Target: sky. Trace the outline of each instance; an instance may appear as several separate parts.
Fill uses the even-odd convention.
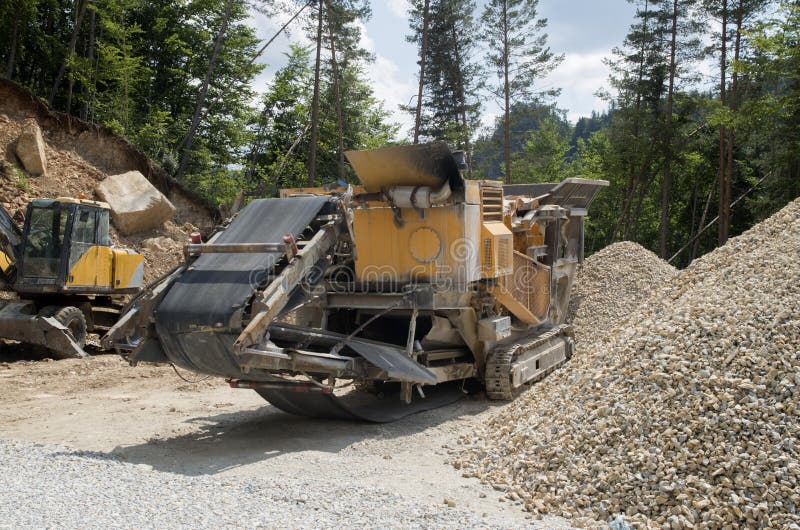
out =
[[[539,0],[539,15],[548,19],[549,46],[555,54],[564,54],[564,61],[549,77],[540,81],[541,89],[560,88],[561,93],[557,100],[558,107],[566,111],[567,118],[574,123],[578,118],[606,108],[605,103],[594,95],[600,88],[607,88],[608,70],[602,59],[610,55],[612,48],[621,44],[633,19],[635,7],[625,0]],[[368,75],[376,97],[384,102],[384,108],[391,113],[391,119],[402,126],[398,137],[407,138],[413,123],[413,117],[398,110],[398,105],[407,104],[416,96],[418,51],[415,45],[406,42],[405,37],[409,32],[407,18],[408,0],[372,0],[373,16],[362,26],[362,45],[375,55],[375,62],[368,66]],[[289,35],[284,34],[278,37],[259,60],[267,66],[255,82],[255,89],[261,92],[266,91],[275,72],[286,64],[285,53],[290,42],[308,43],[296,21]],[[291,9],[287,9],[287,14],[268,16],[254,13],[253,20],[260,38],[269,39],[291,16]],[[500,113],[499,107],[492,101],[484,101],[483,124],[488,127]],[[477,0],[478,6],[477,18],[485,0]],[[292,7],[291,0],[280,0]]]

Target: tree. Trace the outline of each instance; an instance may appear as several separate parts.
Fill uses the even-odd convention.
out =
[[[548,117],[539,125],[538,129],[530,132],[521,152],[517,153],[512,159],[512,169],[514,177],[514,182],[557,182],[563,179],[566,173],[567,163],[567,155],[571,148],[569,140],[570,127],[564,127],[563,118],[559,120],[555,117]]]
[[[422,16],[425,12],[412,8],[410,22],[412,33],[407,40],[421,43],[423,30],[426,36],[426,49],[424,64],[420,68],[422,91],[422,98],[413,106],[401,106],[402,109],[414,115],[420,114],[419,127],[414,126],[417,142],[424,138],[444,140],[465,151],[469,162],[471,155],[471,139],[479,124],[480,102],[479,93],[482,87],[481,70],[475,59],[477,44],[475,37],[476,28],[472,14],[476,8],[473,0],[431,0],[428,7],[428,25],[426,30]]]
[[[313,186],[318,174],[318,154],[320,139],[320,123],[322,119],[320,111],[322,92],[326,85],[332,87],[334,94],[334,102],[333,109],[337,116],[338,173],[343,176],[345,171],[344,164],[344,130],[342,104],[345,97],[341,86],[345,71],[351,63],[354,67],[360,61],[369,61],[373,59],[360,45],[360,30],[355,23],[359,20],[367,20],[372,14],[367,0],[321,0],[314,23],[314,40],[316,47],[314,86],[312,105],[310,161],[307,185]],[[326,72],[322,59],[322,52],[326,47],[330,53],[330,70]]]
[[[622,47],[613,49],[613,58],[606,62],[611,69],[610,84],[617,92],[617,97],[609,99],[613,109],[610,136],[611,143],[618,150],[625,179],[622,208],[614,229],[606,232],[610,236],[609,243],[618,238],[631,239],[638,228],[640,218],[658,167],[663,122],[661,116],[661,105],[669,68],[667,60],[667,38],[668,32],[663,10],[659,11],[654,4],[657,0],[642,0],[641,7],[637,9],[636,20],[629,30]]]
[[[323,31],[324,15],[323,2],[320,0],[318,3],[316,42],[316,55],[314,75],[314,85],[312,104],[310,157],[309,158],[309,169],[307,185],[310,187],[313,186],[316,178],[317,156],[319,127],[319,113],[320,91],[321,54],[323,45]]]
[[[80,0],[80,7],[77,12],[70,42],[56,77],[47,102],[52,105],[57,91],[60,85],[67,67],[72,57],[81,27],[83,19],[85,15],[89,0]]]
[[[668,79],[664,120],[663,141],[663,163],[661,193],[661,214],[659,236],[659,251],[662,258],[668,258],[668,243],[670,227],[670,211],[673,182],[673,162],[678,152],[675,143],[673,116],[676,86],[685,71],[684,63],[695,60],[699,55],[700,42],[697,36],[700,29],[699,24],[693,21],[693,10],[696,6],[696,0],[669,0],[663,8],[670,26]]]
[[[504,114],[505,138],[504,148],[505,160],[505,182],[512,183],[511,148],[511,128],[510,119],[511,105],[523,97],[528,98],[540,96],[544,93],[533,90],[535,82],[548,74],[563,60],[563,55],[554,55],[547,45],[547,35],[544,31],[547,25],[547,19],[537,17],[538,0],[489,0],[485,7],[481,18],[484,28],[483,39],[488,50],[487,60],[496,70],[499,82],[490,86],[490,93],[501,101]]]
[[[419,0],[412,4],[412,10],[411,21],[412,27],[415,31],[413,35],[407,38],[411,43],[419,39],[420,52],[418,82],[418,89],[415,112],[415,121],[413,143],[418,145],[420,135],[422,112],[423,93],[425,84],[425,66],[427,61],[428,49],[428,31],[430,19],[430,0],[423,0],[421,8]],[[415,25],[420,18],[421,20],[421,28],[416,28]]]
[[[252,192],[258,195],[270,195],[282,187],[298,187],[306,184],[309,155],[309,140],[307,135],[310,124],[311,78],[310,55],[309,50],[293,44],[286,56],[289,63],[278,71],[262,102],[263,109],[255,126],[255,132],[248,156],[247,184]]]
[[[234,5],[234,0],[226,0],[224,11],[220,18],[219,26],[212,51],[208,61],[208,66],[195,105],[195,109],[190,126],[182,145],[183,150],[180,161],[176,177],[180,181],[184,174],[193,142],[201,117],[208,91],[216,65],[217,59],[227,32],[231,17]]]

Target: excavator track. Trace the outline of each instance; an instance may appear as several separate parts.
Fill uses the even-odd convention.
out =
[[[485,374],[485,385],[487,397],[494,400],[512,400],[527,386],[540,380],[566,362],[571,356],[574,349],[571,326],[561,325],[543,333],[514,342],[499,345],[488,355]],[[549,352],[550,356],[543,365],[534,371],[519,385],[515,386],[512,371],[520,361],[531,360],[535,361]],[[563,346],[563,355],[558,355],[559,346]],[[547,350],[556,350],[552,352]]]

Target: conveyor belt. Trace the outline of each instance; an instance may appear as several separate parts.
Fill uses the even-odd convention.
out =
[[[460,381],[429,387],[424,387],[425,399],[415,396],[411,404],[406,404],[400,400],[399,394],[395,393],[378,397],[364,391],[356,391],[341,397],[319,392],[309,392],[303,393],[287,390],[257,390],[257,392],[275,407],[292,414],[310,417],[363,421],[378,423],[388,423],[413,414],[439,408],[453,403],[464,396]]]
[[[254,380],[271,380],[272,376],[255,372],[244,374],[232,345],[242,330],[241,315],[259,284],[283,255],[279,253],[209,254],[200,255],[171,287],[155,312],[156,331],[165,355],[175,364],[189,370],[216,376]],[[390,422],[411,414],[440,407],[455,401],[463,395],[457,385],[426,387],[426,399],[417,398],[408,406],[396,396],[387,396],[381,399],[364,392],[354,392],[343,398],[320,392],[301,393],[283,390],[257,390],[261,395],[279,409],[298,415],[375,422]],[[328,201],[325,197],[257,200],[246,207],[214,243],[277,243],[285,233],[300,234],[320,212]],[[355,338],[351,346],[355,351],[391,372],[402,369],[416,373],[427,382],[435,383],[435,377],[409,359],[401,359],[413,365],[409,368],[392,357],[387,349],[363,344]]]
[[[172,285],[155,313],[156,328],[165,353],[173,363],[187,369],[202,373],[227,377],[239,377],[243,375],[233,352],[233,343],[242,330],[241,315],[257,287],[282,256],[280,253],[247,253],[243,254],[204,254],[198,257],[184,274]],[[254,201],[241,211],[231,224],[214,243],[278,243],[286,232],[298,236],[317,215],[328,201],[327,197],[304,197],[287,199],[262,199]]]

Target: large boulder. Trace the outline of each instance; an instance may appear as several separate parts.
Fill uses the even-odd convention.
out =
[[[111,208],[113,222],[120,232],[127,235],[160,227],[163,223],[172,218],[176,210],[172,203],[138,171],[130,171],[122,174],[110,176],[98,184],[95,191],[99,198],[109,204]]]
[[[26,121],[23,126],[22,132],[18,139],[16,147],[16,153],[25,168],[31,175],[38,176],[46,174],[46,164],[45,143],[40,129],[36,121],[32,119]]]

